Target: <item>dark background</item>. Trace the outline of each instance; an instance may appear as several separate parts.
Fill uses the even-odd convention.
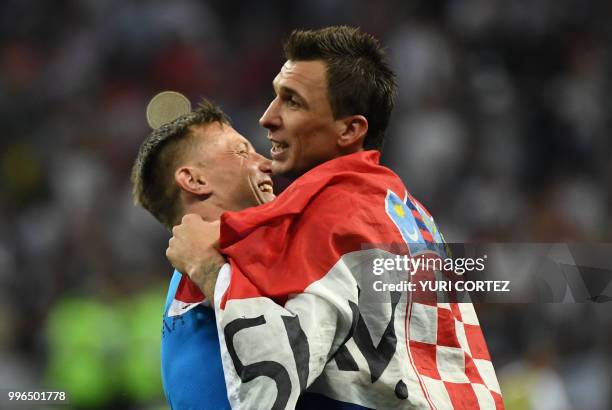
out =
[[[195,103],[202,95],[214,99],[232,118],[235,126],[264,154],[269,150],[264,131],[256,123],[272,96],[271,81],[282,65],[281,42],[293,28],[315,28],[339,23],[359,26],[378,37],[386,47],[398,78],[399,94],[382,159],[403,178],[408,189],[431,211],[449,242],[609,242],[611,237],[610,190],[612,177],[610,76],[612,28],[612,6],[608,1],[554,0],[351,1],[334,0],[246,2],[226,1],[62,1],[2,0],[0,8],[0,387],[27,390],[46,387],[69,391],[75,408],[165,408],[159,377],[159,343],[162,308],[171,269],[164,256],[168,233],[144,211],[131,205],[129,173],[139,145],[148,131],[144,115],[147,101],[160,90],[182,91]],[[528,304],[480,306],[480,317],[509,409],[610,409],[612,309],[606,304]]]

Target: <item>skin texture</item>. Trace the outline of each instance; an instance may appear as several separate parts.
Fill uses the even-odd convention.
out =
[[[317,60],[314,61],[287,61],[273,81],[273,87],[276,95],[259,121],[260,125],[268,129],[268,139],[274,144],[271,151],[272,161],[272,171],[275,175],[280,174],[291,177],[296,177],[319,164],[342,154],[337,142],[345,123],[334,119],[327,93],[326,67],[324,62]],[[274,143],[284,144],[288,146],[281,150],[275,150]]]
[[[263,192],[257,188],[260,183],[267,181],[271,183],[270,175],[270,161],[256,153],[249,141],[227,124],[223,125],[216,122],[195,128],[192,137],[196,142],[195,148],[188,151],[187,157],[183,164],[176,169],[175,176],[176,181],[185,193],[196,195],[207,195],[209,200],[206,205],[212,205],[222,210],[240,210],[272,200],[275,196],[270,192]],[[197,201],[198,198],[186,196],[185,202]]]

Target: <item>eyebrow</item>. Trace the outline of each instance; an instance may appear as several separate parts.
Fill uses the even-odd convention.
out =
[[[308,108],[308,104],[306,100],[299,92],[292,88],[285,86],[278,86],[277,88],[275,81],[273,81],[272,84],[273,88],[276,93],[278,93],[281,91],[290,95],[298,97],[300,101],[304,106],[306,108]]]

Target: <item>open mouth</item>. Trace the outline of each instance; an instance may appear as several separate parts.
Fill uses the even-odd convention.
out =
[[[272,194],[273,192],[273,185],[272,181],[263,181],[257,185],[258,188],[261,192],[266,193]]]
[[[280,155],[290,146],[286,143],[273,140],[270,140],[272,144],[272,146],[270,152],[273,159],[277,158]]]
[[[257,204],[261,205],[271,201],[275,198],[273,191],[273,183],[271,179],[266,179],[257,183],[249,175],[248,179],[249,185]]]

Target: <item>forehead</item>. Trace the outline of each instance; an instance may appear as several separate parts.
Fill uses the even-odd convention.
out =
[[[279,87],[287,87],[303,93],[314,90],[318,91],[322,90],[325,91],[327,86],[326,71],[326,65],[322,60],[304,61],[299,61],[287,60],[273,82],[275,89]]]
[[[204,140],[208,144],[215,145],[233,142],[249,142],[229,124],[221,124],[217,122],[213,122],[208,124],[195,126],[192,134]]]
[[[209,124],[201,125],[194,127],[192,131],[193,136],[197,142],[198,146],[198,152],[204,152],[211,155],[231,149],[235,149],[237,145],[244,144],[250,145],[250,143],[230,125],[214,122]]]

